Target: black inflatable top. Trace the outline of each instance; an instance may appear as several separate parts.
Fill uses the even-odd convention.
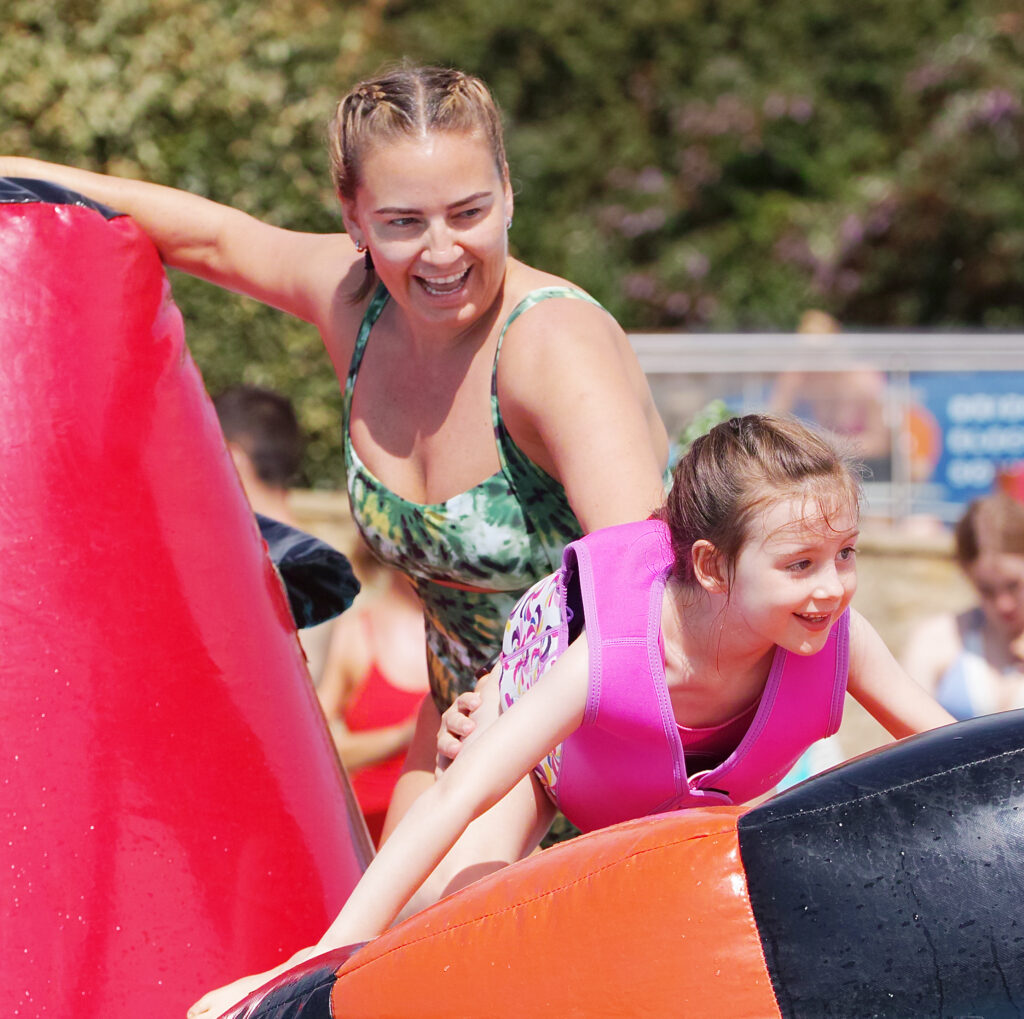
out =
[[[109,220],[124,215],[100,203],[93,201],[78,193],[48,181],[25,178],[0,177],[0,204],[15,204],[42,203],[79,206],[97,211]]]
[[[917,736],[808,780],[741,817],[738,827],[750,898],[780,1010],[783,1017],[940,1016],[1024,1016],[1024,710],[973,719]]]

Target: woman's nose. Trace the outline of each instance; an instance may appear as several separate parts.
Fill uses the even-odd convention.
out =
[[[458,258],[460,253],[451,229],[445,224],[431,224],[427,230],[425,247],[422,258],[431,264],[442,265],[451,262]]]

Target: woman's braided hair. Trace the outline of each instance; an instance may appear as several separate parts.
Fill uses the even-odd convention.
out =
[[[339,103],[329,126],[328,142],[333,185],[341,199],[352,201],[362,180],[362,166],[369,151],[374,147],[401,138],[424,136],[433,130],[482,135],[490,147],[498,173],[504,179],[507,173],[506,159],[500,113],[486,85],[477,77],[452,69],[436,67],[402,66],[356,85]],[[368,262],[366,278],[353,300],[362,300],[376,284],[372,264]]]

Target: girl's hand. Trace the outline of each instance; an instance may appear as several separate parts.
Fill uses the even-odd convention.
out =
[[[214,1019],[233,1007],[257,989],[311,956],[315,951],[315,947],[302,949],[281,965],[262,973],[244,977],[234,982],[211,991],[204,995],[187,1010],[187,1019]]]
[[[464,742],[476,728],[476,724],[471,715],[482,703],[480,694],[474,691],[470,691],[459,695],[448,709],[443,713],[437,739],[437,753],[436,772],[441,773],[458,754]]]
[[[232,983],[211,991],[204,995],[188,1009],[187,1019],[213,1019],[230,1009],[271,978],[265,974],[243,977]]]

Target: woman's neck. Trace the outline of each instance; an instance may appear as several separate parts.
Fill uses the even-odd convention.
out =
[[[394,334],[413,356],[431,362],[447,357],[459,360],[473,356],[481,348],[488,345],[503,317],[507,284],[504,279],[490,301],[485,307],[475,309],[475,314],[467,320],[461,321],[456,318],[441,317],[436,322],[424,317],[410,315],[393,300]]]

